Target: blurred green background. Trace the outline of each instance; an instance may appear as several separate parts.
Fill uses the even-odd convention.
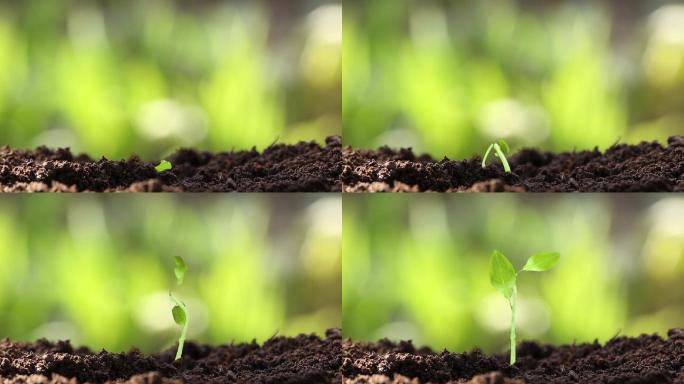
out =
[[[665,141],[669,135],[684,134],[684,8],[680,1],[659,0],[628,2],[621,0],[592,1],[504,0],[459,1],[435,0],[345,0],[343,32],[343,115],[345,144],[366,148],[383,145],[412,147],[420,152],[426,151],[438,157],[464,158],[483,153],[490,141],[506,138],[515,149],[525,145],[557,150],[605,148],[616,142]]]
[[[559,251],[562,256],[559,264],[550,272],[522,274],[519,280],[518,339],[535,339],[557,343],[605,341],[618,334],[625,335],[658,332],[664,336],[669,328],[684,327],[684,220],[684,197],[664,195],[586,195],[489,196],[481,195],[442,196],[343,196],[343,330],[345,337],[371,341],[379,338],[410,339],[438,350],[465,351],[477,346],[488,352],[507,352],[510,309],[506,301],[490,286],[488,267],[491,250],[499,249],[520,269],[529,255],[543,251]]]
[[[189,339],[213,343],[228,343],[232,341],[263,341],[276,334],[292,335],[315,332],[321,335],[329,328],[341,326],[341,264],[340,257],[341,227],[341,197],[317,195],[279,195],[204,196],[200,195],[122,196],[8,196],[0,200],[0,297],[0,338],[9,337],[16,340],[71,339],[75,344],[118,351],[135,346],[144,351],[157,351],[173,345],[181,332],[171,317],[172,303],[167,293],[170,289],[189,306]],[[173,271],[175,254],[184,257],[189,267],[183,286],[177,288]]]
[[[145,158],[158,158],[182,145],[217,150],[263,148],[276,141],[323,140],[328,135],[341,133],[341,6],[339,2],[326,0],[175,1],[169,0],[23,1],[0,1],[0,144],[16,147],[69,146],[78,151],[87,151],[97,158],[102,155],[118,159],[136,153]]]

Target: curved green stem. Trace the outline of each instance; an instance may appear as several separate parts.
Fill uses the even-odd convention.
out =
[[[497,154],[503,165],[505,172],[510,173],[511,173],[511,169],[509,164],[499,144],[494,144],[494,148]]]
[[[486,168],[486,162],[491,152],[494,147],[494,144],[490,144],[483,158],[482,163],[482,168]]]
[[[183,311],[185,315],[185,319],[182,330],[175,359],[176,360],[180,359],[182,356],[184,344],[187,335],[188,325],[189,321],[187,317],[187,308],[185,304],[174,295],[170,291],[169,294],[172,299]]]
[[[175,360],[179,360],[182,357],[184,344],[185,343],[188,326],[188,322],[186,321],[185,325],[183,327],[181,335],[179,339],[179,343],[176,355]]]

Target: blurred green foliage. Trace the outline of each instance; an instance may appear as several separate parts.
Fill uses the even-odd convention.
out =
[[[684,134],[684,33],[684,7],[677,2],[660,0],[630,4],[617,0],[594,2],[523,0],[444,1],[431,0],[346,0],[343,30],[343,115],[345,144],[365,148],[383,145],[406,146],[441,157],[461,158],[483,153],[488,143],[503,137],[515,147],[534,146],[556,150],[605,148],[618,141],[665,140],[669,135]]]
[[[77,151],[89,151],[93,156],[126,157],[133,153],[149,158],[163,155],[180,146],[195,146],[216,150],[263,148],[276,141],[323,140],[328,135],[340,133],[341,61],[341,7],[333,1],[299,0],[284,7],[280,1],[203,1],[191,2],[158,0],[142,1],[57,1],[27,0],[0,3],[0,144],[17,147],[48,146],[70,146]]]
[[[446,196],[348,196],[343,196],[343,330],[345,337],[363,340],[375,340],[379,338],[412,339],[418,344],[427,344],[438,350],[464,351],[477,346],[487,351],[504,352],[508,346],[509,309],[506,302],[489,283],[488,258],[494,248],[503,251],[515,265],[522,265],[530,254],[545,250],[561,252],[561,260],[554,269],[535,278],[519,280],[518,321],[518,339],[537,339],[559,343],[604,341],[617,334],[666,333],[668,329],[684,325],[684,291],[680,288],[684,277],[684,221],[684,198],[663,195],[499,196],[480,195]]]
[[[217,343],[236,341],[264,340],[276,334],[324,333],[326,329],[341,326],[341,266],[340,262],[341,222],[340,197],[306,196],[236,196],[231,198],[202,196],[132,196],[8,196],[0,201],[0,314],[0,336],[20,340],[33,340],[39,337],[70,339],[77,344],[117,351],[135,346],[147,352],[169,347],[177,340],[178,332],[170,313],[173,304],[167,294],[172,289],[189,306],[189,339]],[[174,255],[183,256],[189,267],[183,287],[175,287]]]

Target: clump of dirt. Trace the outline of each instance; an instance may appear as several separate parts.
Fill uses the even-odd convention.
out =
[[[248,151],[212,153],[183,148],[167,158],[174,166],[171,170],[158,173],[154,168],[159,161],[151,163],[143,161],[135,156],[126,160],[114,161],[103,158],[96,161],[85,155],[74,156],[69,149],[51,150],[43,146],[35,150],[16,150],[9,147],[0,148],[0,191],[5,192],[159,192],[163,191],[176,192],[333,192],[341,191],[341,137],[328,137],[325,147],[313,142],[301,142],[295,145],[277,144],[270,146],[261,153],[253,149]]]
[[[355,150],[349,147],[343,149],[342,183],[344,192],[421,192],[425,191],[448,192],[575,192],[623,192],[656,191],[661,192],[684,191],[684,135],[669,138],[667,147],[655,142],[643,142],[637,145],[620,144],[612,146],[603,153],[596,148],[592,151],[570,152],[557,154],[529,149],[524,149],[508,158],[513,173],[505,173],[501,165],[495,162],[482,169],[480,156],[462,161],[453,161],[446,158],[438,161],[427,155],[417,156],[409,149],[393,150],[385,146],[377,150]]]
[[[508,366],[509,355],[487,355],[478,350],[467,353],[434,352],[426,348],[417,349],[409,342],[394,343],[384,339],[377,343],[357,343],[347,340],[343,342],[343,356],[342,373],[346,384],[454,384],[458,383],[477,384],[567,383],[639,384],[684,383],[684,329],[673,329],[668,332],[668,338],[664,339],[656,335],[642,335],[638,337],[615,337],[602,346],[597,341],[587,344],[555,346],[526,342],[519,344],[517,348],[518,359],[514,366]]]
[[[275,337],[267,341],[261,347],[256,343],[218,346],[214,347],[190,342],[185,345],[183,358],[175,362],[175,348],[156,355],[145,355],[135,350],[125,353],[92,352],[85,348],[74,349],[68,342],[53,343],[43,340],[33,343],[18,343],[7,340],[0,342],[0,384],[73,384],[96,383],[139,384],[199,384],[224,383],[315,384],[342,383],[339,371],[341,364],[341,338],[339,330],[328,330],[325,340],[313,335],[301,335],[293,338]]]

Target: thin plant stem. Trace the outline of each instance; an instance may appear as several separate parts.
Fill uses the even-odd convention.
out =
[[[483,158],[482,163],[482,168],[485,168],[486,166],[486,162],[488,157],[494,147],[495,144],[490,144]]]
[[[180,359],[182,356],[184,344],[186,338],[188,327],[189,320],[187,314],[187,309],[186,305],[173,294],[174,293],[169,292],[169,295],[174,302],[182,309],[185,314],[185,320],[179,340],[179,343],[175,359],[176,360]]]
[[[175,360],[179,360],[182,357],[184,344],[185,343],[188,327],[188,322],[187,318],[185,324],[183,327],[181,335],[179,339],[179,343],[176,355]],[[185,310],[185,307],[182,308]]]
[[[511,312],[511,318],[510,341],[510,365],[514,365],[516,361],[516,320],[517,298],[517,290],[514,286],[513,293],[510,300]]]
[[[499,158],[503,165],[505,172],[510,173],[511,173],[511,169],[509,164],[499,144],[494,144],[494,148]]]

